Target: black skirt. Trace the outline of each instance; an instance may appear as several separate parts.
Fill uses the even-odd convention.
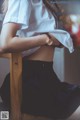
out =
[[[22,100],[21,111],[24,113],[32,114],[33,115],[37,115],[46,116],[52,118],[66,118],[70,116],[78,107],[80,104],[80,87],[76,85],[72,85],[64,82],[60,82],[60,81],[56,75],[53,69],[53,62],[35,61],[28,60],[24,60],[23,63],[23,69],[22,78],[23,76],[22,83]],[[10,110],[10,74],[8,74],[5,79],[3,84],[0,90],[0,93],[2,97],[4,103]]]

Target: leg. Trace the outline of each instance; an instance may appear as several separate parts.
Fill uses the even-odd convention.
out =
[[[76,85],[72,85],[67,83],[61,82],[59,80],[53,70],[51,66],[52,66],[52,63],[42,62],[34,61],[36,62],[29,61],[28,63],[26,60],[23,66],[23,81],[22,79],[23,85],[23,94],[22,111],[24,113],[28,113],[34,115],[46,116],[52,118],[64,118],[64,119],[68,117],[77,109],[80,104],[80,88]]]

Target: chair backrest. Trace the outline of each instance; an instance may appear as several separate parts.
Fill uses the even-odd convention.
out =
[[[11,116],[10,120],[21,120],[21,105],[22,91],[22,87],[21,89],[22,83],[22,57],[21,53],[11,53],[7,54],[2,54],[1,53],[0,58],[6,58],[10,59],[10,87],[11,97],[10,95],[11,99],[11,113],[10,118]]]

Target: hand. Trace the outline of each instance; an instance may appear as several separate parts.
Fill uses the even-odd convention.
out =
[[[54,34],[48,33],[47,34],[49,38],[49,40],[48,45],[50,46],[53,45],[51,46],[62,48],[64,46],[52,35]]]

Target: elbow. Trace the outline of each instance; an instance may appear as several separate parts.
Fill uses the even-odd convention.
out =
[[[2,41],[0,38],[0,53],[4,53],[6,46]]]
[[[1,46],[0,46],[2,53],[11,53],[16,52],[16,47],[15,49],[16,43],[16,38],[18,37],[15,37],[11,38],[13,37],[6,39],[2,39],[1,42]]]
[[[8,48],[7,49],[7,45],[3,44],[4,45],[0,45],[0,53],[6,53]]]
[[[5,42],[8,41],[4,39],[0,39],[0,51],[1,53],[5,53],[9,52],[9,48],[10,50],[9,46],[9,42]]]

